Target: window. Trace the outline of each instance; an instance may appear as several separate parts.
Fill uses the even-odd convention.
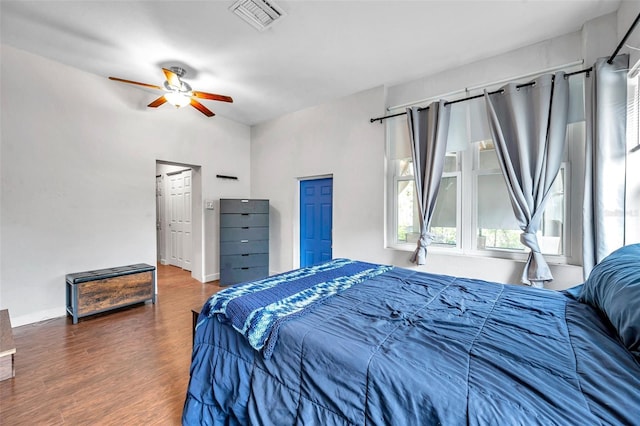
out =
[[[457,212],[459,188],[459,173],[456,169],[457,165],[457,155],[453,153],[448,153],[440,186],[438,199],[430,227],[430,232],[435,235],[432,244],[456,246],[458,233],[457,222]],[[418,241],[420,230],[418,206],[415,190],[415,184],[413,178],[413,163],[411,159],[403,159],[395,162],[399,169],[394,179],[395,199],[397,200],[395,216],[396,216],[395,236],[398,243],[414,243]]]
[[[451,117],[445,166],[430,230],[435,236],[431,247],[448,251],[498,257],[524,258],[528,250],[520,241],[521,230],[514,215],[506,184],[500,168],[486,120],[485,101],[481,98],[474,101],[451,104]],[[571,224],[571,213],[578,214],[582,205],[576,198],[581,193],[581,184],[571,185],[571,161],[581,162],[580,152],[584,152],[584,120],[583,85],[581,81],[571,89],[580,96],[576,105],[582,108],[582,114],[574,114],[573,123],[568,125],[565,159],[550,191],[538,236],[541,251],[557,263],[571,262],[572,244],[579,244],[579,239],[572,241],[572,232],[579,236],[579,224]],[[386,120],[388,148],[388,231],[388,246],[413,250],[419,235],[419,219],[415,194],[408,128],[405,115]],[[577,192],[571,195],[570,188]]]
[[[625,223],[625,244],[640,243],[640,73],[638,72],[640,65],[640,60],[632,69],[628,79],[627,102],[627,175]]]
[[[526,251],[525,247],[520,241],[521,229],[515,217],[505,181],[501,172],[493,141],[487,140],[478,143],[473,147],[475,164],[473,172],[475,183],[475,203],[477,207],[476,224],[476,241],[478,250],[501,250]],[[537,234],[539,246],[543,254],[564,255],[563,232],[565,221],[565,183],[567,176],[565,171],[567,167],[566,162],[561,168],[550,190],[540,228]]]
[[[389,120],[388,130],[394,132],[394,137],[390,139],[391,154],[392,160],[391,187],[389,192],[393,194],[393,212],[392,217],[393,225],[389,228],[393,229],[391,238],[394,245],[415,244],[419,238],[420,229],[418,205],[415,191],[413,162],[411,156],[408,130],[405,117],[398,117]],[[435,235],[432,244],[447,247],[457,247],[459,231],[460,181],[460,163],[458,154],[454,152],[447,152],[445,159],[445,164],[437,202],[430,227],[430,232]]]
[[[513,212],[505,181],[501,172],[493,142],[489,139],[478,143],[473,147],[474,163],[473,173],[475,188],[475,204],[477,209],[476,218],[476,246],[478,250],[495,249],[508,249],[521,251],[525,248],[520,242],[521,231]]]

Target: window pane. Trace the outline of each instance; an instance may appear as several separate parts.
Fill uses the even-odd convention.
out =
[[[491,170],[500,169],[500,167],[494,145],[492,140],[488,140],[477,143],[478,151],[478,170]]]
[[[414,170],[413,163],[411,158],[406,158],[404,159],[400,159],[396,161],[397,167],[398,168],[397,173],[397,177],[414,176]],[[445,159],[443,171],[445,173],[457,172],[459,169],[458,153],[453,152],[449,152],[445,154]]]
[[[441,182],[434,214],[431,223],[430,232],[436,235],[432,243],[444,244],[456,246],[457,242],[457,176],[443,177]]]
[[[503,177],[498,174],[478,175],[478,249],[499,249],[526,250],[520,242],[521,230],[515,218]],[[563,242],[565,209],[564,178],[564,169],[562,169],[551,187],[540,229],[537,234],[539,246],[543,254],[560,255],[564,253],[564,246]]]
[[[407,158],[403,159],[397,160],[397,165],[398,169],[397,172],[397,176],[402,177],[409,176],[413,176],[414,172],[413,167],[413,163],[411,159],[410,158]]]
[[[445,159],[443,172],[446,173],[456,172],[459,171],[459,166],[458,155],[460,155],[456,152],[447,152],[445,156]]]
[[[561,169],[551,188],[543,216],[541,228],[538,234],[538,242],[542,253],[559,255],[563,253],[563,232],[565,212],[564,193],[564,169]]]
[[[477,184],[478,188],[477,200],[478,206],[478,232],[477,236],[478,244],[477,248],[481,250],[487,248],[525,250],[520,241],[521,230],[514,215],[504,179],[501,174],[490,174],[488,175],[479,175]]]
[[[414,184],[413,180],[397,181],[397,225],[396,238],[397,242],[406,242],[417,241],[416,233],[419,236],[419,224],[414,229],[414,209],[415,201]]]
[[[433,219],[432,219],[430,231],[436,235],[432,243],[456,246],[457,240],[457,177],[443,177],[441,183]],[[396,239],[398,243],[417,243],[420,233],[419,214],[415,191],[415,185],[413,180],[397,181],[397,192],[398,196],[397,207],[397,226]]]

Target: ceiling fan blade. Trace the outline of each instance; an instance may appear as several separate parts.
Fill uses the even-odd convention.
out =
[[[133,81],[119,78],[115,77],[107,77],[111,80],[117,81],[130,84],[139,85],[141,86],[159,90],[163,90],[163,88],[159,86],[150,84]]]
[[[173,86],[178,89],[182,89],[182,83],[178,75],[169,69],[163,68],[162,69],[165,75],[166,79],[169,84],[169,85]]]
[[[160,106],[167,102],[167,100],[165,96],[163,95],[155,100],[149,104],[148,103],[148,107],[151,107],[155,108]]]
[[[193,96],[203,99],[214,100],[232,103],[233,101],[232,97],[221,95],[208,93],[204,92],[196,91],[192,91]]]
[[[190,105],[195,108],[208,117],[211,117],[215,115],[215,114],[199,102],[196,100],[192,98],[190,102]]]

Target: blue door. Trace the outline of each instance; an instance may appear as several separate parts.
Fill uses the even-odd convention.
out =
[[[324,179],[304,180],[300,182],[300,267],[311,266],[332,259],[332,178],[322,178]]]

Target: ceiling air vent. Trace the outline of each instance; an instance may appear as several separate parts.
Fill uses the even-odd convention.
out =
[[[230,8],[230,10],[258,30],[262,31],[266,29],[279,19],[286,15],[284,11],[281,8],[270,1],[262,0],[237,0]]]

